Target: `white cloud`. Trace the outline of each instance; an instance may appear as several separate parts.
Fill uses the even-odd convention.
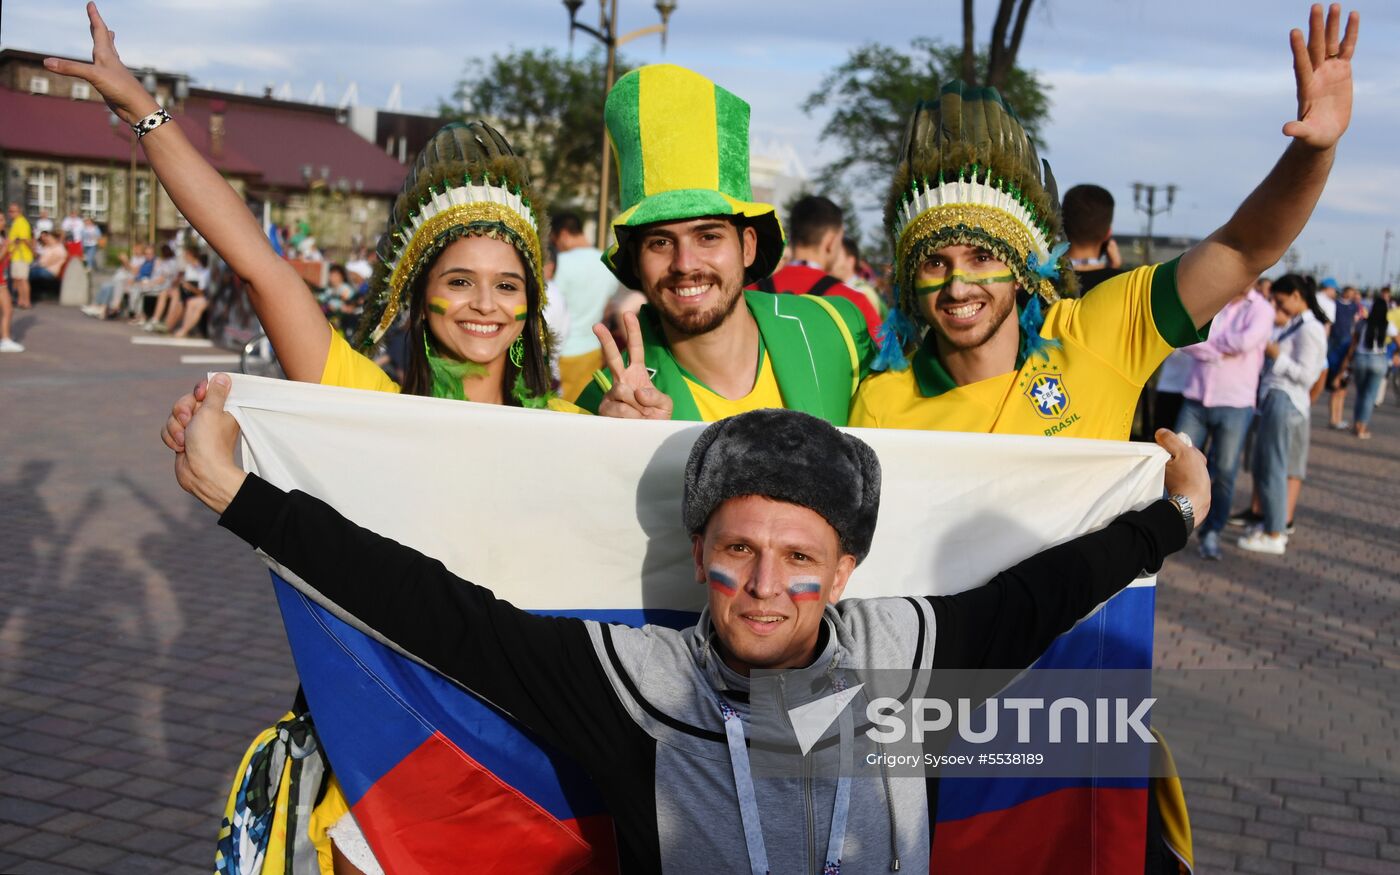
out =
[[[1202,235],[1221,223],[1270,167],[1286,144],[1279,128],[1295,111],[1287,31],[1305,21],[1306,4],[1273,0],[1058,0],[1038,3],[1023,44],[1022,61],[1054,86],[1047,154],[1062,185],[1099,179],[1120,197],[1119,227],[1136,229],[1130,185],[1134,179],[1181,185],[1180,203],[1156,226],[1166,232]],[[514,0],[504,3],[398,0],[392,6],[358,0],[110,0],[102,6],[127,61],[176,69],[228,87],[241,79],[249,90],[289,80],[299,96],[320,80],[332,91],[357,81],[363,105],[383,102],[396,81],[403,84],[404,107],[430,109],[451,93],[467,59],[531,45],[568,50],[567,15],[558,0]],[[674,16],[666,55],[655,36],[629,43],[624,52],[637,63],[665,60],[694,67],[752,102],[755,138],[780,138],[795,146],[814,171],[833,156],[817,139],[825,117],[809,118],[797,107],[854,46],[873,40],[903,49],[918,34],[955,42],[961,36],[957,4],[880,0],[705,0],[683,0]],[[1329,250],[1329,261],[1380,265],[1370,252],[1386,225],[1400,226],[1400,211],[1387,203],[1398,182],[1392,155],[1400,136],[1400,73],[1389,47],[1400,44],[1400,5],[1390,0],[1356,0],[1365,21],[1355,68],[1358,81],[1355,118],[1319,212],[1299,245]],[[91,49],[80,5],[49,0],[7,0],[0,9],[0,30],[6,46],[84,56]],[[621,4],[624,31],[657,21],[651,2],[630,0]],[[978,0],[978,31],[988,33],[995,4]],[[589,0],[579,20],[596,22],[596,6]],[[587,52],[594,43],[580,34],[572,51]]]

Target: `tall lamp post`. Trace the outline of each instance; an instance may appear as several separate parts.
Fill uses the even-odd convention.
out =
[[[616,54],[617,48],[637,38],[660,33],[664,52],[670,17],[677,7],[676,0],[656,0],[655,7],[661,18],[661,22],[620,35],[616,31],[618,0],[599,0],[599,26],[595,28],[577,21],[576,17],[585,0],[562,0],[570,15],[570,38],[572,42],[574,31],[580,30],[601,42],[606,47],[606,70],[604,88],[604,100],[614,84]],[[606,249],[607,240],[608,200],[612,168],[610,138],[604,121],[596,236],[598,249]]]
[[[127,207],[126,223],[128,256],[133,256],[136,238],[135,223],[135,176],[137,136],[114,112],[109,111],[108,123],[114,134],[123,135],[129,139],[129,162],[126,180],[127,193],[126,197]]]
[[[1387,279],[1388,251],[1390,243],[1394,236],[1393,230],[1387,229],[1384,233],[1380,280],[1381,285],[1384,286],[1388,284]]]
[[[1134,208],[1147,215],[1147,229],[1144,260],[1147,265],[1153,263],[1152,253],[1153,241],[1153,225],[1155,216],[1170,211],[1173,205],[1177,188],[1176,184],[1168,184],[1164,186],[1133,182]],[[1160,188],[1165,190],[1165,204],[1160,207],[1156,205],[1156,195]]]

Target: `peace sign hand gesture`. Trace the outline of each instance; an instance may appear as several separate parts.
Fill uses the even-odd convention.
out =
[[[671,418],[673,403],[671,398],[654,387],[645,362],[645,352],[640,325],[636,313],[626,313],[623,318],[630,363],[624,366],[620,351],[609,330],[601,323],[594,326],[593,331],[600,343],[606,365],[611,372],[613,384],[600,403],[598,410],[599,415],[623,418],[666,420]]]
[[[107,28],[94,3],[90,2],[86,6],[93,43],[91,64],[55,58],[46,58],[44,64],[47,69],[58,74],[82,79],[91,84],[103,97],[114,113],[128,124],[133,124],[159,108],[157,103],[120,60],[115,47],[115,34]]]
[[[1298,118],[1284,125],[1283,134],[1320,151],[1333,147],[1347,128],[1351,117],[1353,90],[1351,63],[1359,31],[1359,13],[1353,10],[1348,17],[1345,33],[1341,32],[1342,11],[1340,4],[1333,3],[1324,17],[1321,4],[1314,4],[1310,9],[1309,31],[1306,41],[1301,30],[1295,29],[1290,32],[1298,100]]]

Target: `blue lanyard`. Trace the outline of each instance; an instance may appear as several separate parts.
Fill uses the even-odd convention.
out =
[[[770,875],[746,741],[742,715],[721,699],[718,704],[723,720],[750,865],[751,875]],[[850,760],[854,723],[850,708],[844,708],[839,717],[839,769],[825,864],[820,875],[840,875],[844,840],[847,829],[850,799],[850,779],[845,770]],[[845,688],[845,684],[839,677],[834,684],[838,693]]]

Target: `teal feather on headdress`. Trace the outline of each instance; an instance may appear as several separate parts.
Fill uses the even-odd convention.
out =
[[[904,351],[909,343],[916,338],[918,329],[912,320],[896,306],[890,310],[878,333],[878,351],[870,366],[873,371],[881,372],[886,370],[903,371],[909,366]]]
[[[1020,334],[1019,357],[1022,361],[1027,360],[1032,356],[1037,356],[1048,362],[1050,349],[1059,349],[1062,345],[1060,340],[1044,338],[1040,333],[1045,319],[1039,294],[1029,294],[1028,299],[1021,309],[1019,320]]]
[[[1027,258],[1027,266],[1032,273],[1044,279],[1055,280],[1059,279],[1060,273],[1058,262],[1067,252],[1069,247],[1068,241],[1063,241],[1051,249],[1045,263],[1041,263],[1036,252],[1030,252]]]

